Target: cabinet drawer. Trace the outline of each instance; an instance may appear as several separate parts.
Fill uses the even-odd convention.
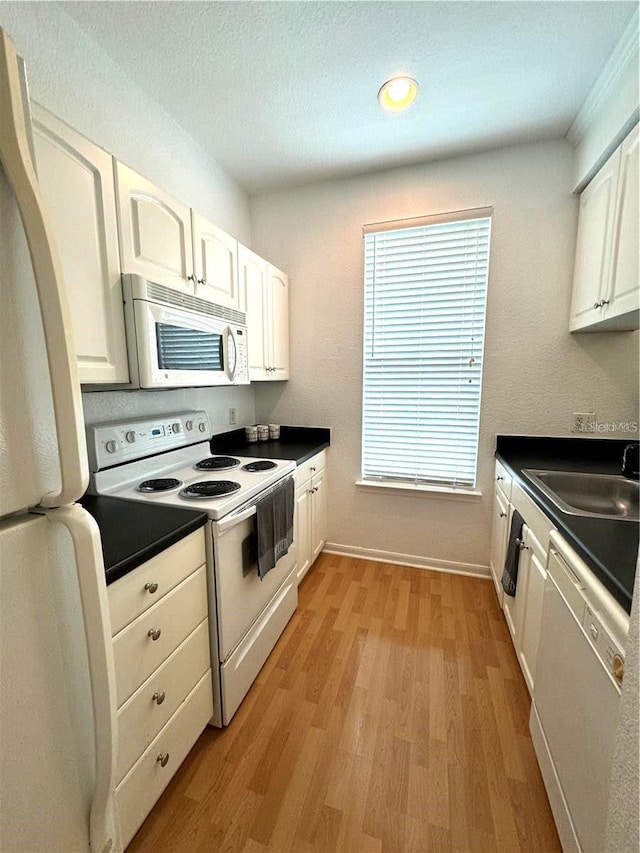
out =
[[[185,701],[118,786],[115,793],[116,805],[120,822],[122,846],[127,846],[180,765],[209,721],[213,713],[211,674],[208,670]],[[168,760],[164,768],[158,760],[158,755],[168,755]]]
[[[114,635],[149,608],[156,604],[165,594],[175,587],[190,574],[206,562],[204,530],[198,530],[173,545],[155,557],[108,586],[107,590],[112,628],[112,635]],[[158,589],[152,592],[156,584]]]
[[[202,566],[162,599],[119,633],[113,640],[118,708],[122,705],[134,692],[181,643],[207,615],[207,594],[206,567]],[[160,632],[155,641],[151,635],[151,631]]]
[[[325,467],[326,455],[324,450],[309,459],[299,465],[296,470],[296,485],[300,486],[308,480],[316,473],[324,469]]]
[[[118,754],[116,778],[119,783],[158,733],[185,700],[202,676],[211,667],[210,658],[209,623],[206,618],[136,692],[122,707],[118,713]],[[159,705],[153,697],[159,694],[164,697]]]
[[[495,468],[495,480],[496,484],[501,490],[509,502],[511,498],[512,477],[505,467],[498,461],[496,459]]]

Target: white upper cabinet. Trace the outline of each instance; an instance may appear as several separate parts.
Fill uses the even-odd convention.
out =
[[[632,313],[635,312],[635,321],[625,328],[638,328],[638,310],[640,305],[639,272],[640,261],[639,214],[640,177],[639,172],[639,126],[637,125],[622,144],[616,208],[613,229],[613,241],[610,283],[605,296],[604,315],[605,319],[627,316],[631,313],[629,320],[633,321]]]
[[[249,342],[249,371],[251,381],[270,380],[283,380],[289,378],[289,283],[286,275],[243,245],[238,243],[238,270],[240,285],[240,309],[246,311]]]
[[[136,273],[150,280],[187,293],[194,294],[193,255],[190,208],[116,160],[116,179],[122,273]]]
[[[238,241],[192,210],[192,224],[194,267],[196,282],[195,292],[197,296],[224,306],[236,309],[240,308],[238,281]]]
[[[580,196],[580,205],[570,326],[570,331],[601,331],[638,329],[639,283],[638,190],[638,127],[637,125],[595,176]]]
[[[113,162],[111,156],[45,110],[33,104],[34,140],[39,183],[50,216],[62,267],[70,308],[80,381],[84,383],[125,383],[129,381],[118,246],[118,234],[114,188]]]
[[[267,275],[268,289],[268,307],[269,357],[271,378],[277,380],[289,379],[289,284],[288,277],[284,273],[268,263]]]
[[[238,244],[238,266],[240,309],[246,312],[249,355],[249,375],[251,381],[271,379],[271,373],[267,371],[268,357],[266,328],[267,316],[267,262],[242,244]]]

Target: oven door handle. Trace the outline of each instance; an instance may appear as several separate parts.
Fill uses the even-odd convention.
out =
[[[257,511],[255,505],[253,505],[241,511],[216,522],[217,530],[221,533],[226,531],[230,528],[246,520],[255,515]]]

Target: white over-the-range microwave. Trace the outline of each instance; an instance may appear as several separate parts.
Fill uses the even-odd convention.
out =
[[[249,384],[246,314],[144,279],[137,275],[127,274],[122,277],[127,344],[131,382],[127,387],[149,389]]]

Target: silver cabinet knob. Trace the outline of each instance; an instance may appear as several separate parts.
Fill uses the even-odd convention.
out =
[[[499,475],[497,476],[496,477],[496,481],[503,481],[504,479],[504,477]]]
[[[206,285],[206,279],[204,278],[199,278],[198,280],[197,278],[197,283],[201,285]]]
[[[187,280],[192,282],[195,283],[197,282],[197,277],[193,274],[191,274],[187,276]]]
[[[598,309],[602,307],[603,305],[603,301],[597,301],[599,302],[594,303],[594,309]]]
[[[530,548],[521,539],[517,538],[515,539],[516,543],[520,549],[521,550],[527,550]]]
[[[500,512],[500,517],[503,518],[507,516],[507,513],[505,512]]]
[[[602,306],[610,304],[610,301],[608,300],[601,300],[600,305]]]
[[[157,757],[157,761],[162,767],[166,766],[169,760],[169,753],[160,753]]]
[[[165,698],[165,693],[164,691],[160,691],[153,694],[152,699],[157,703],[155,704],[160,705],[164,702]]]
[[[151,628],[148,632],[148,637],[150,637],[153,641],[157,641],[161,635],[161,629],[155,629]]]
[[[311,472],[315,472],[316,471],[316,467],[311,467],[310,470]]]
[[[150,594],[154,594],[158,589],[158,584],[154,582],[148,582],[144,585],[144,589],[150,593]]]

